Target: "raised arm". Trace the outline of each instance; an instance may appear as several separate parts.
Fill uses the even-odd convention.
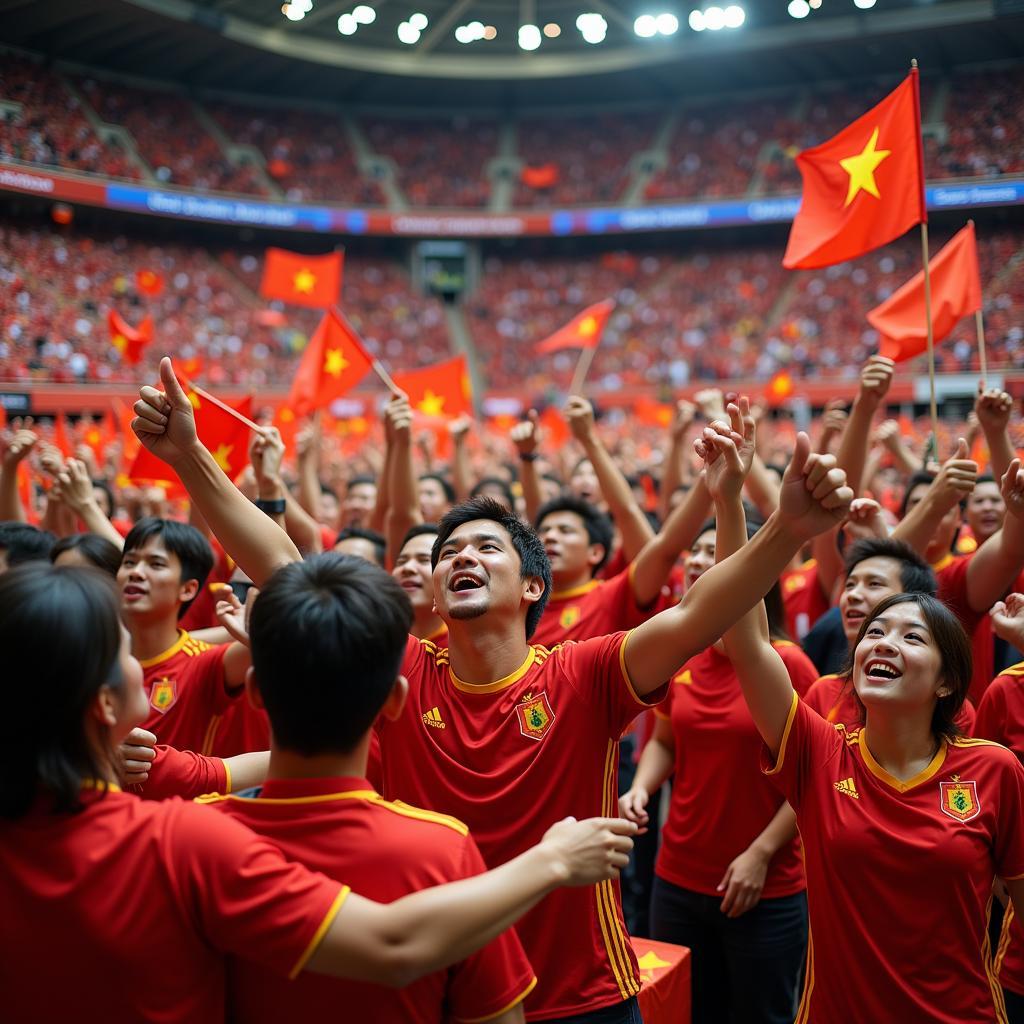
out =
[[[623,551],[628,562],[632,562],[644,546],[654,535],[653,529],[634,497],[628,482],[596,432],[592,404],[581,396],[575,395],[569,398],[565,410],[566,418],[574,436],[580,443],[593,467],[604,498],[621,537]]]
[[[13,435],[5,443],[0,464],[0,521],[27,521],[27,513],[22,504],[18,487],[18,474],[20,465],[29,455],[38,442],[38,437],[31,428],[32,420],[27,418],[23,424],[17,423]]]
[[[58,477],[55,487],[58,491],[60,499],[81,520],[87,531],[109,540],[119,550],[123,549],[123,539],[100,508],[95,499],[91,477],[85,464],[77,459],[68,459]]]
[[[662,475],[659,499],[659,515],[663,522],[669,517],[672,494],[688,479],[687,468],[687,460],[689,453],[686,446],[687,434],[696,414],[696,405],[685,400],[679,400],[669,433],[669,446]]]
[[[470,462],[468,444],[468,437],[473,421],[471,417],[463,415],[448,423],[448,429],[453,443],[452,482],[456,493],[457,501],[462,502],[468,499],[474,483]]]
[[[308,971],[399,987],[419,977],[462,960],[491,941],[550,892],[561,886],[585,886],[616,877],[627,862],[636,826],[620,819],[598,818],[577,822],[569,818],[548,830],[541,843],[498,868],[481,875],[417,892],[384,906],[350,893],[305,966]]]
[[[1005,595],[1024,566],[1024,472],[1021,468],[1021,460],[1014,457],[1001,481],[1001,490],[1006,509],[1002,527],[979,547],[967,568],[966,587],[968,602],[972,610],[979,613],[987,612],[991,606]]]
[[[296,448],[297,456],[296,465],[298,481],[298,502],[314,520],[319,520],[320,504],[319,463],[320,441],[319,419],[317,418],[300,429],[296,436]]]
[[[1009,433],[1009,424],[1014,401],[1009,394],[997,388],[984,389],[979,381],[978,392],[974,407],[978,422],[984,434],[989,453],[992,474],[997,481],[1004,476],[1016,454]]]
[[[261,586],[282,565],[301,560],[298,550],[287,534],[243,496],[223,472],[197,436],[192,406],[176,378],[170,358],[164,357],[159,366],[164,393],[148,385],[140,389],[140,400],[135,403],[132,427],[144,446],[172,467],[224,549],[257,586]]]
[[[864,468],[870,442],[872,422],[890,387],[893,375],[894,361],[879,355],[872,355],[861,371],[859,392],[854,402],[840,442],[837,458],[837,465],[845,471],[849,485],[856,495],[860,491]]]
[[[403,540],[410,527],[423,522],[418,497],[412,457],[412,434],[413,414],[408,398],[404,395],[393,395],[384,412],[389,453],[388,458],[391,475],[389,486],[391,501],[385,521],[385,534],[387,538],[387,556],[390,565],[398,555]]]
[[[535,409],[530,409],[525,419],[513,426],[510,436],[516,448],[519,461],[519,472],[525,506],[525,516],[528,523],[535,523],[542,504],[542,494],[536,462],[539,455],[537,450],[541,439],[541,431],[538,414]]]

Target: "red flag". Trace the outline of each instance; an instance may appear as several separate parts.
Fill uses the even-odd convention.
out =
[[[372,367],[373,361],[354,330],[336,309],[330,309],[325,314],[304,351],[286,404],[300,417],[325,406],[355,387]]]
[[[279,299],[293,304],[324,309],[338,302],[342,280],[343,252],[337,251],[317,256],[308,256],[277,248],[267,248],[265,256],[265,263],[259,292],[265,299]]]
[[[180,374],[187,380],[191,381],[203,374],[204,364],[203,356],[195,356],[180,361]]]
[[[143,350],[153,340],[153,322],[151,316],[146,316],[136,329],[127,324],[116,310],[110,309],[108,313],[108,322],[112,343],[121,355],[123,362],[128,365],[135,365],[140,362]]]
[[[141,444],[131,427],[131,423],[134,416],[134,410],[118,398],[114,398],[114,406],[120,430],[123,449],[123,457],[122,468],[133,460],[139,450]]]
[[[65,459],[73,456],[73,446],[69,436],[66,418],[63,413],[58,413],[54,420],[53,437],[53,444],[61,453]]]
[[[150,269],[141,269],[136,272],[135,278],[136,286],[138,291],[151,297],[157,297],[163,292],[164,286],[164,279],[159,273]]]
[[[641,395],[636,401],[634,411],[639,422],[646,425],[666,428],[672,423],[675,411],[672,405],[656,402],[646,396]]]
[[[109,412],[105,411],[99,419],[88,423],[83,435],[83,440],[93,451],[98,461],[102,460],[105,449],[116,436]]]
[[[779,370],[771,379],[768,384],[766,395],[768,403],[773,406],[779,405],[791,396],[794,390],[794,384],[792,376],[784,370]]]
[[[417,370],[394,374],[394,381],[397,387],[407,393],[413,409],[427,417],[450,419],[472,412],[472,394],[465,355],[460,355],[452,359]]]
[[[188,391],[188,397],[194,408],[196,427],[198,438],[209,450],[217,463],[229,478],[234,480],[245,467],[248,461],[249,428],[230,414],[192,391]],[[170,467],[146,448],[140,447],[127,474],[132,479],[160,481],[173,481],[175,477]],[[248,396],[231,407],[251,419],[252,413],[252,397]]]
[[[6,408],[1,402],[0,405],[0,431],[6,428],[8,419],[7,415]]]
[[[295,438],[299,425],[299,419],[291,407],[286,404],[282,404],[276,410],[273,417],[272,424],[278,429],[286,450],[286,454],[290,456],[295,454]]]
[[[521,171],[521,181],[528,187],[539,190],[553,187],[560,180],[560,171],[557,163],[547,163],[535,166],[524,165]]]
[[[535,350],[539,353],[547,353],[566,348],[596,348],[615,305],[614,301],[609,299],[587,307],[566,325],[547,338],[536,345]]]
[[[802,202],[792,226],[782,266],[790,269],[810,269],[836,264],[862,255],[895,239],[919,222],[926,222],[918,79],[916,69],[886,98],[831,139],[798,155],[796,161],[803,180]]]
[[[572,432],[564,417],[554,406],[548,406],[539,417],[539,424],[543,428],[545,440],[556,448],[560,448],[572,439]]]
[[[930,263],[932,321],[934,340],[937,344],[949,335],[961,318],[980,309],[983,304],[974,225],[971,220],[940,252]],[[866,315],[868,320],[881,336],[880,354],[900,363],[925,351],[927,347],[927,321],[924,297],[924,274],[922,270]]]

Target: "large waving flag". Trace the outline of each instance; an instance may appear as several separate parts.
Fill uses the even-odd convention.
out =
[[[566,325],[536,345],[535,352],[543,354],[567,348],[588,349],[597,347],[615,305],[613,300],[608,299],[590,306],[581,312]]]
[[[930,263],[932,324],[934,343],[938,343],[949,335],[961,318],[982,308],[982,291],[978,261],[974,224],[971,220],[941,251]],[[924,274],[922,270],[868,313],[866,318],[881,335],[880,354],[900,363],[925,351],[927,347],[927,321],[924,291]]]
[[[286,404],[296,416],[303,416],[319,408],[323,408],[358,385],[373,366],[373,361],[354,330],[336,309],[330,309],[325,314],[304,351]]]
[[[137,365],[140,361],[144,350],[153,339],[153,322],[151,317],[147,315],[136,328],[131,327],[115,309],[109,309],[108,314],[108,325],[111,336],[111,342],[121,355],[122,361],[128,365]]]
[[[407,394],[413,409],[428,417],[451,419],[472,412],[472,393],[465,355],[459,355],[449,360],[416,370],[394,374],[393,379],[396,386]]]
[[[265,298],[282,300],[293,304],[323,309],[330,307],[339,301],[343,264],[343,253],[339,251],[317,256],[308,256],[277,248],[267,248],[259,294]]]
[[[803,180],[802,202],[792,226],[783,264],[787,269],[810,269],[840,263],[868,252],[899,237],[916,224],[926,221],[918,78],[916,67],[890,95],[831,139],[798,155],[796,161]]]

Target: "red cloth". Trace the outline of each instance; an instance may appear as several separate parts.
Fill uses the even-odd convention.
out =
[[[631,942],[640,969],[642,985],[638,999],[640,1011],[645,1024],[689,1024],[691,1017],[691,954],[688,948],[644,938],[634,937]]]
[[[328,308],[339,301],[341,286],[344,254],[338,251],[316,256],[311,256],[271,247],[266,250],[264,267],[260,287],[260,295],[267,299],[279,299],[293,304],[322,309]]]
[[[544,354],[567,348],[575,348],[584,349],[597,347],[615,305],[614,301],[609,299],[589,306],[564,326],[535,346],[535,351],[540,354]]]
[[[108,325],[113,346],[117,349],[126,365],[137,365],[141,360],[143,352],[153,339],[153,322],[151,316],[146,316],[136,328],[131,327],[115,309],[109,309],[108,314]]]
[[[328,405],[357,386],[370,370],[373,361],[354,330],[338,312],[332,309],[326,312],[304,351],[293,381],[287,404],[298,417]]]
[[[20,821],[0,824],[0,942],[4,951],[0,971],[5,1021],[187,1021],[191,1024],[221,1024],[225,1018],[225,953],[241,953],[282,977],[301,967],[312,950],[313,939],[340,908],[348,888],[285,860],[278,848],[224,817],[182,800],[146,801],[117,790],[87,798],[84,812],[54,816],[41,808]]]
[[[407,394],[413,409],[426,417],[450,419],[472,412],[472,394],[465,354],[424,368],[392,375],[396,386]]]
[[[189,751],[181,751],[166,745],[157,745],[155,749],[156,754],[146,783],[131,788],[146,800],[162,800],[171,797],[193,799],[204,794],[226,792],[230,787],[228,769],[220,758],[206,756]]]
[[[477,875],[486,870],[476,844],[463,823],[447,816],[383,800],[363,778],[344,777],[298,780],[267,780],[257,798],[213,797],[202,800],[275,844],[287,857],[330,876],[347,879],[361,896],[384,904],[429,887]],[[344,1007],[344,1019],[392,1024],[434,1024],[441,1020],[483,1020],[516,1006],[535,985],[535,974],[512,929],[460,963],[429,975],[400,990],[309,975],[293,981],[271,975],[252,962],[232,961],[229,972],[229,1001],[237,1018],[252,1023],[320,1019],[326,1006]]]
[[[812,559],[797,569],[785,572],[781,577],[781,584],[787,633],[796,640],[801,640],[815,623],[829,608],[829,603],[819,583],[816,560]]]
[[[793,223],[782,265],[788,269],[810,269],[841,263],[862,255],[899,237],[914,225],[927,220],[922,162],[918,77],[915,69],[891,94],[828,141],[800,153],[795,160],[803,181],[802,203]]]

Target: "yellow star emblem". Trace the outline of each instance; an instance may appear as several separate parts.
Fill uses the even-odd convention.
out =
[[[198,409],[201,407],[199,398],[196,392],[190,390],[187,395],[190,403],[194,409]]]
[[[304,294],[308,294],[312,292],[317,282],[316,276],[309,270],[304,268],[298,271],[295,275],[293,281],[293,286],[296,291]]]
[[[122,353],[127,349],[127,340],[123,334],[118,333],[113,336],[112,343],[117,350]]]
[[[848,191],[845,206],[849,206],[857,194],[862,190],[867,192],[877,198],[881,197],[874,177],[874,173],[879,164],[891,154],[891,150],[876,150],[879,133],[878,127],[876,127],[863,151],[859,154],[840,160],[840,165],[850,176]]]
[[[584,318],[581,322],[579,328],[579,335],[586,337],[591,337],[597,332],[598,326],[597,319],[591,315]]]
[[[439,416],[443,414],[445,400],[444,396],[438,395],[428,388],[422,399],[418,404],[417,408],[426,415],[433,416]]]
[[[293,422],[295,417],[294,411],[286,407],[281,410],[279,418],[281,422]]]
[[[216,451],[212,453],[214,459],[219,467],[226,473],[230,472],[230,457],[235,445],[222,444],[217,447]]]
[[[336,378],[350,365],[344,357],[340,349],[330,349],[325,353],[324,372]]]

